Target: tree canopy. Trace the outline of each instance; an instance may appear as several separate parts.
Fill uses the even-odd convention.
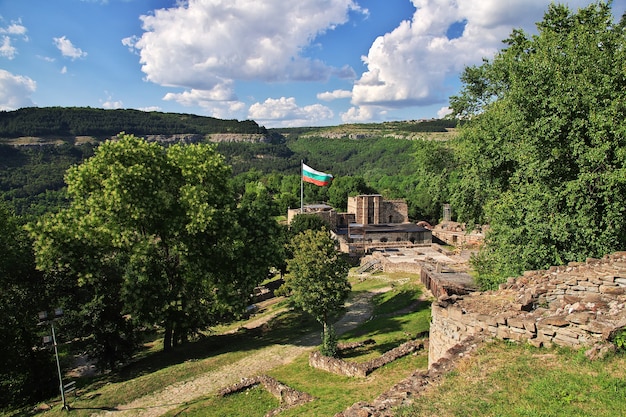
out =
[[[52,307],[45,304],[46,289],[41,274],[36,270],[28,236],[23,230],[18,218],[12,214],[5,204],[0,203],[0,275],[0,332],[3,338],[0,348],[0,408],[18,405],[41,398],[42,395],[49,395],[54,392],[54,371],[51,352],[36,348],[42,346],[41,340],[38,336],[37,321],[37,313]]]
[[[250,190],[239,205],[231,186],[230,169],[211,145],[176,145],[166,148],[130,135],[123,135],[119,140],[102,143],[92,158],[69,170],[66,177],[71,205],[57,214],[46,216],[32,227],[38,267],[51,276],[76,286],[75,308],[80,309],[83,336],[93,334],[99,351],[93,352],[110,367],[133,351],[135,327],[142,324],[162,325],[164,329],[164,349],[185,341],[191,334],[226,317],[232,317],[244,312],[253,288],[267,276],[267,270],[277,258],[275,244],[270,237],[277,227],[266,206],[263,190]]]
[[[626,242],[626,130],[626,21],[614,22],[609,3],[599,2],[574,12],[562,5],[551,5],[537,28],[539,34],[531,36],[516,29],[505,42],[507,46],[492,60],[465,70],[462,79],[465,84],[461,94],[450,101],[456,114],[469,119],[460,135],[460,154],[464,165],[463,176],[453,194],[453,204],[460,218],[469,222],[490,223],[486,246],[476,261],[484,285],[496,285],[503,277],[517,275],[524,270],[531,270],[602,255],[625,247]]]
[[[198,134],[221,133],[266,133],[265,128],[261,127],[254,121],[225,120],[190,114],[151,112],[129,109],[102,109],[86,107],[47,107],[43,108],[23,108],[12,111],[0,111],[0,137],[9,138],[25,136],[83,136],[110,137],[122,131],[137,135],[194,133]]]
[[[351,288],[347,279],[349,266],[338,254],[335,240],[331,238],[327,230],[306,230],[292,238],[293,257],[288,260],[288,269],[290,274],[285,278],[285,283],[291,291],[293,300],[296,305],[313,316],[324,327],[323,338],[323,350],[329,353],[334,351],[334,346],[328,346],[335,344],[332,332],[330,318],[341,309],[349,294]]]

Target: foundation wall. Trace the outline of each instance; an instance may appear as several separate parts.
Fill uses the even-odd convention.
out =
[[[584,263],[572,263],[567,266],[556,267],[543,271],[531,271],[502,285],[499,291],[478,293],[461,296],[443,296],[433,303],[430,333],[429,366],[443,358],[448,350],[467,339],[474,337],[489,337],[530,343],[538,347],[556,345],[577,348],[591,346],[611,339],[615,332],[626,327],[626,252],[619,252],[599,260],[590,258]]]

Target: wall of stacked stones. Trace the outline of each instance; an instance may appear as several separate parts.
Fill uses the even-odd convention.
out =
[[[626,327],[626,252],[618,252],[599,259],[589,259],[583,263],[571,263],[566,266],[553,267],[548,270],[526,272],[523,276],[510,279],[496,291],[478,293],[462,296],[442,296],[432,305],[432,320],[430,330],[429,365],[444,357],[449,349],[471,337],[483,337],[528,342],[538,347],[556,345],[576,348],[595,345],[611,339],[614,333]]]

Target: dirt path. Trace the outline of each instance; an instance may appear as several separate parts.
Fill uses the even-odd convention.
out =
[[[206,373],[195,378],[168,386],[160,391],[137,399],[127,404],[117,406],[112,410],[91,415],[100,417],[109,416],[119,417],[124,416],[158,417],[182,404],[215,392],[221,388],[238,382],[245,377],[250,377],[265,373],[275,367],[292,362],[295,358],[321,344],[319,332],[315,332],[294,340],[291,344],[279,345],[273,345],[262,349],[234,363]],[[338,335],[350,330],[368,319],[372,314],[371,298],[375,295],[375,292],[361,294],[346,305],[348,312],[335,325],[335,329]],[[383,292],[390,290],[390,288],[384,288],[376,291]]]

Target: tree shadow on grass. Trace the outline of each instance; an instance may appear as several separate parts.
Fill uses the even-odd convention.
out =
[[[106,382],[122,382],[155,372],[168,367],[186,362],[203,360],[230,352],[236,352],[251,351],[277,344],[293,343],[304,335],[320,330],[320,325],[308,314],[294,310],[288,310],[278,314],[267,322],[257,327],[250,329],[242,327],[232,333],[224,334],[212,334],[201,336],[198,340],[175,347],[168,351],[161,351],[147,354],[139,359],[121,368],[116,372],[105,377]]]

